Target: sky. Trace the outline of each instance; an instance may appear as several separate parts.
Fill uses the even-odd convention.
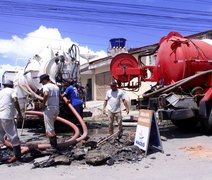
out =
[[[205,31],[212,30],[212,0],[124,0],[120,1],[114,0],[44,0],[40,1],[28,0],[1,0],[0,3],[0,60],[0,79],[3,71],[17,69],[25,67],[29,59],[34,55],[39,52],[45,47],[49,46],[57,48],[61,47],[67,50],[72,44],[76,44],[80,50],[80,54],[96,55],[93,60],[107,56],[110,46],[109,40],[113,38],[123,38],[127,39],[126,48],[136,48],[157,43],[162,37],[167,35],[170,31],[176,31],[185,36]],[[80,57],[80,63],[83,64],[87,61]]]

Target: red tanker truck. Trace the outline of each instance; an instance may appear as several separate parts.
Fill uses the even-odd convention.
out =
[[[158,47],[149,55],[156,55],[156,62],[154,66],[146,66],[141,63],[141,57],[147,55],[139,55],[137,60],[135,57],[127,53],[117,54],[112,60],[110,67],[112,75],[117,81],[120,87],[126,87],[134,89],[140,87],[142,81],[145,82],[149,81],[157,83],[153,87],[142,95],[142,98],[138,99],[137,103],[138,109],[150,109],[156,111],[160,120],[170,120],[177,126],[183,128],[194,127],[199,121],[203,127],[212,132],[212,54],[212,45],[210,41],[204,40],[187,39],[177,32],[172,32],[160,40]]]

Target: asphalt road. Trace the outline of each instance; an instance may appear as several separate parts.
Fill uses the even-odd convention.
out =
[[[113,166],[104,165],[102,166],[91,166],[77,162],[72,162],[72,164],[67,166],[62,165],[55,167],[32,169],[32,164],[28,163],[22,164],[18,166],[0,165],[0,175],[2,180],[38,180],[50,179],[53,180],[68,180],[72,179],[87,180],[111,180],[115,179],[130,180],[181,180],[212,180],[212,136],[203,133],[200,127],[190,131],[182,131],[172,126],[168,127],[160,127],[160,135],[162,142],[164,153],[148,150],[147,156],[140,161],[135,163],[114,164]]]

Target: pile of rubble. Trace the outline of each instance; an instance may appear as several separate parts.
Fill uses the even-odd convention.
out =
[[[126,163],[133,163],[139,161],[144,157],[144,152],[137,147],[133,145],[134,143],[134,138],[135,134],[128,132],[124,132],[121,137],[118,137],[118,133],[114,133],[113,135],[104,137],[100,136],[101,137],[90,137],[87,141],[83,141],[75,145],[70,146],[65,149],[60,149],[57,153],[53,154],[46,151],[34,150],[24,155],[24,160],[29,162],[33,164],[33,168],[41,168],[60,165],[70,165],[73,161],[81,163],[95,166],[104,165],[108,165],[110,166],[115,164]],[[0,163],[4,163],[12,154],[12,150],[6,148],[0,149],[0,157],[1,155]]]
[[[133,145],[134,143],[134,134],[124,133],[120,139],[116,134],[113,136],[104,138],[97,141],[90,139],[86,141],[79,143],[72,147],[68,147],[66,150],[62,150],[57,154],[52,155],[41,161],[34,161],[34,168],[40,168],[58,165],[70,165],[72,161],[79,161],[80,163],[87,164],[95,166],[104,165],[110,165],[124,163],[133,163],[139,161],[144,157],[144,153],[138,147]]]

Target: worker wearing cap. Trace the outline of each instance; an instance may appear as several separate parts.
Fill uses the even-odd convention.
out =
[[[110,85],[111,85],[111,89],[106,92],[105,100],[103,106],[103,114],[105,114],[106,110],[105,110],[107,105],[108,109],[109,125],[109,133],[112,134],[113,134],[114,129],[113,124],[115,120],[117,121],[119,130],[119,134],[121,135],[123,130],[122,123],[121,105],[121,101],[122,101],[126,109],[127,114],[129,113],[129,109],[126,99],[125,101],[125,96],[122,90],[118,89],[117,87],[117,83],[116,81],[112,81]]]
[[[43,100],[42,107],[44,111],[44,122],[46,130],[46,133],[49,138],[52,148],[50,149],[52,152],[56,152],[57,150],[57,137],[55,132],[54,123],[59,113],[59,95],[60,97],[59,87],[51,82],[49,76],[50,75],[44,74],[40,76],[40,83],[42,83],[43,87]]]
[[[23,120],[22,114],[20,108],[16,92],[13,88],[13,81],[9,80],[6,80],[3,84],[4,88],[0,91],[0,139],[3,143],[4,141],[5,136],[9,139],[13,147],[14,154],[17,160],[21,161],[21,153],[20,140],[18,136],[17,127],[16,127],[14,118],[16,114],[16,109],[18,113],[17,116],[17,117],[19,120]]]

